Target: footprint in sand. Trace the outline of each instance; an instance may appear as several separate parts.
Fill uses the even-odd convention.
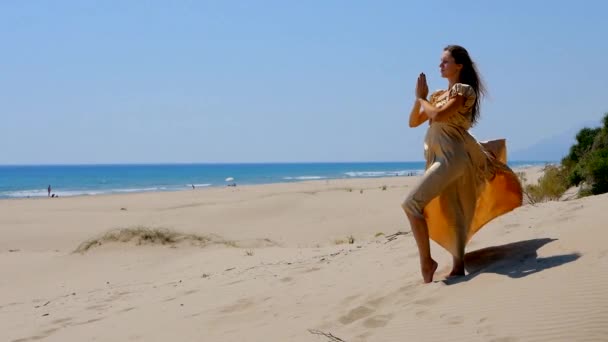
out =
[[[419,318],[424,316],[429,312],[426,310],[418,310],[417,312],[416,310],[415,316]]]
[[[76,326],[79,325],[84,325],[96,322],[105,319],[105,317],[97,317],[99,318],[95,318],[80,322],[75,322],[77,323],[71,324]]]
[[[117,300],[126,295],[130,294],[131,293],[127,291],[124,291],[120,292],[114,293],[105,301],[107,302],[111,302]]]
[[[379,315],[373,316],[363,321],[363,325],[368,328],[378,328],[386,326],[391,319],[393,318],[393,314],[386,314],[384,315]]]
[[[254,306],[254,301],[246,298],[247,299],[241,299],[236,302],[236,303],[226,306],[218,311],[222,313],[231,313],[241,311],[243,311],[253,306]]]
[[[339,322],[345,325],[349,324],[356,321],[366,317],[369,316],[375,312],[375,310],[371,308],[364,306],[360,306],[356,308],[351,310],[345,315],[339,318]]]
[[[61,328],[52,328],[43,331],[36,335],[30,337],[13,340],[10,342],[23,342],[30,341],[41,340],[49,336],[55,332],[56,331],[60,329]]]
[[[464,322],[464,318],[460,316],[444,314],[440,316],[443,319],[450,325],[459,325],[463,323]]]
[[[396,303],[401,304],[411,304],[418,305],[423,307],[427,307],[438,302],[439,302],[439,300],[434,298],[424,298],[422,299],[418,299],[413,301],[405,300],[401,300]],[[415,312],[416,317],[420,317],[425,316],[428,312],[426,309],[422,308],[420,309]]]
[[[90,319],[86,321],[78,322],[73,322],[73,318],[67,317],[53,320],[50,324],[59,325],[55,327],[44,330],[40,332],[36,335],[30,337],[13,340],[10,342],[22,342],[39,340],[44,339],[59,330],[67,327],[74,326],[83,325],[99,321],[105,319],[105,317],[101,317]]]
[[[302,273],[309,273],[321,270],[321,268],[315,267],[308,269],[301,272]]]
[[[380,305],[389,297],[384,296],[369,300],[363,304],[351,310],[345,315],[342,316],[337,320],[341,323],[346,325],[356,321],[367,317],[373,314]],[[390,315],[377,315],[371,318],[366,324],[364,321],[364,325],[368,324],[373,325],[379,324],[379,326],[383,326],[382,323]],[[360,296],[354,295],[346,298],[343,300],[343,304],[347,304],[351,301]]]
[[[425,305],[431,305],[436,303],[439,302],[439,299],[435,298],[422,298],[424,299],[420,299],[413,301],[414,304]]]
[[[72,321],[72,318],[63,318],[61,319],[57,319],[52,321],[51,323],[54,324],[59,324],[66,323]]]
[[[245,281],[241,279],[239,280],[237,280],[224,284],[225,286],[234,285]]]
[[[477,329],[476,331],[478,335],[482,335],[489,336],[495,335],[492,326],[488,324],[484,324],[487,320],[487,316],[483,318],[479,319],[477,325]]]
[[[107,308],[107,306],[102,304],[95,304],[97,305],[92,305],[85,308],[86,310],[90,310],[95,311],[102,310]]]
[[[347,305],[355,299],[361,296],[359,295],[354,295],[347,297],[343,299],[341,303],[344,305]]]
[[[373,307],[375,308],[379,306],[385,301],[386,297],[378,297],[380,298],[373,299],[367,302],[368,305]]]

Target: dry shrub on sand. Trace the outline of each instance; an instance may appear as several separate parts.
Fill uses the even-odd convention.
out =
[[[555,200],[559,200],[567,189],[563,169],[558,166],[552,165],[547,165],[544,169],[544,174],[538,180],[537,184],[524,184],[524,193],[529,203],[533,204],[546,201]]]
[[[173,245],[188,242],[192,245],[199,246],[206,246],[212,244],[221,244],[232,247],[237,247],[236,241],[228,241],[212,235],[208,235],[204,236],[195,234],[186,234],[163,228],[157,228],[141,226],[134,226],[136,227],[120,228],[111,230],[98,237],[88,240],[80,244],[74,252],[79,253],[83,253],[93,248],[109,243],[134,243],[137,245]]]

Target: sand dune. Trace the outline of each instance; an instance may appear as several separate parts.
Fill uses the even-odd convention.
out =
[[[527,205],[493,221],[474,237],[467,249],[467,277],[444,280],[450,268],[450,255],[433,244],[433,255],[440,264],[434,283],[423,285],[419,273],[416,246],[399,205],[415,178],[407,177],[341,181],[324,181],[164,193],[133,194],[72,198],[0,201],[0,266],[4,273],[0,283],[0,341],[333,341],[329,334],[345,341],[602,341],[608,337],[608,248],[605,242],[608,217],[608,195],[568,201]],[[84,242],[103,237],[108,231],[127,227],[164,228],[180,237],[167,243],[139,243],[131,238],[121,242],[106,240],[83,253],[73,253]],[[184,243],[184,236],[212,237],[213,243]]]

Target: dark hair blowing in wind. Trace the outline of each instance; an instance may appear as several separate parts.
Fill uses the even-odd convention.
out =
[[[445,51],[449,51],[451,55],[454,59],[456,64],[460,64],[463,66],[460,72],[460,77],[459,82],[471,86],[474,90],[476,94],[476,99],[472,109],[472,124],[477,123],[480,113],[480,105],[482,97],[486,94],[486,89],[475,64],[470,57],[469,53],[464,47],[457,45],[449,45],[443,49]]]

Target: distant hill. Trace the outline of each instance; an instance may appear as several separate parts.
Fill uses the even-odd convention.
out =
[[[509,153],[509,159],[512,161],[561,161],[562,158],[568,154],[570,148],[576,140],[575,137],[578,132],[584,127],[595,127],[599,126],[599,123],[590,121],[571,128],[557,135],[543,139],[525,148],[513,151]]]

